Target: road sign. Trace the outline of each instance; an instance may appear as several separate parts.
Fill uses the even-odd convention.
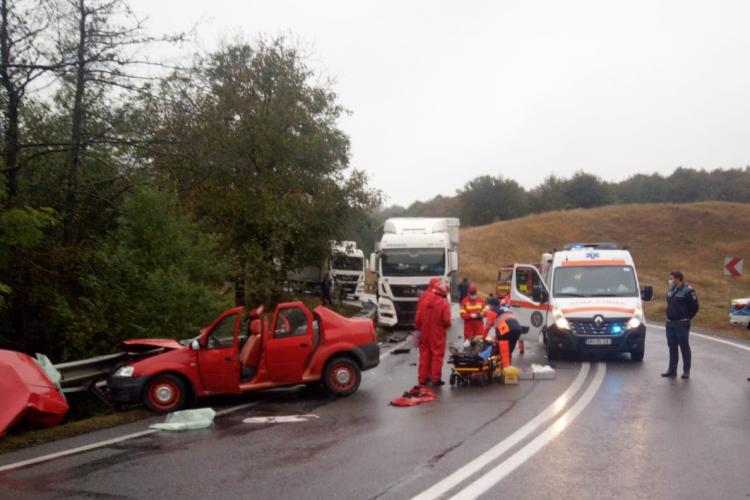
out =
[[[724,261],[724,275],[732,277],[741,277],[743,270],[743,259],[739,257],[727,257]]]

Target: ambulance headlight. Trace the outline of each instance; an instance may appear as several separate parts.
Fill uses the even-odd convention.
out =
[[[627,329],[635,329],[639,327],[642,323],[644,318],[643,317],[643,311],[640,309],[636,309],[634,316],[626,323]]]
[[[558,308],[553,308],[552,312],[556,327],[561,330],[570,330],[570,324],[569,322]]]

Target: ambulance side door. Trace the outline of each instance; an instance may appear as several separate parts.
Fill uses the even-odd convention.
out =
[[[512,276],[510,296],[511,307],[521,326],[529,328],[530,338],[537,338],[546,322],[548,307],[548,292],[539,272],[535,266],[527,264],[515,264]]]

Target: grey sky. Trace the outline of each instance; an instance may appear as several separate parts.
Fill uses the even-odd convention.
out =
[[[670,172],[677,166],[704,168],[749,166],[750,162],[750,2],[743,0],[692,1],[512,0],[449,2],[427,1],[333,1],[131,0],[135,12],[149,16],[153,32],[183,30],[197,23],[202,48],[213,48],[222,36],[293,33],[312,49],[312,65],[333,79],[342,104],[353,112],[340,123],[352,140],[352,166],[367,170],[374,185],[389,195],[388,203],[406,204],[441,194],[448,195],[479,174],[503,174],[530,189],[551,173],[566,177],[581,169],[615,181],[636,173]]]

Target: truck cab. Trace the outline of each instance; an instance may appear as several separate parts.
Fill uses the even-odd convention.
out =
[[[392,218],[385,221],[383,235],[370,259],[370,268],[377,276],[377,303],[378,307],[377,320],[380,325],[391,327],[411,327],[415,318],[417,301],[420,294],[425,291],[430,280],[435,277],[451,282],[451,293],[455,293],[456,279],[456,272],[458,268],[458,240],[459,220],[454,218]]]
[[[356,242],[350,241],[343,241],[339,244],[333,243],[331,255],[328,261],[328,270],[333,277],[340,294],[344,297],[351,297],[357,299],[359,295],[363,292],[365,275],[365,264],[364,253],[361,249],[357,248]]]
[[[642,301],[653,299],[653,289],[649,285],[640,290],[634,260],[629,252],[611,243],[574,243],[565,245],[563,250],[542,256],[541,271],[532,264],[515,264],[511,284],[511,304],[522,325],[529,326],[531,332],[542,335],[549,359],[556,359],[563,352],[605,351],[629,353],[633,361],[642,361],[645,351],[646,327]]]

